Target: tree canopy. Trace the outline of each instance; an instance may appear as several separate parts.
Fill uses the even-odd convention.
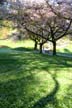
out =
[[[48,41],[52,42],[53,44],[53,53],[55,56],[56,52],[56,41],[58,40],[69,33],[70,32],[71,34],[70,28],[71,30],[72,22],[72,7],[71,9],[72,4],[72,0],[67,1],[61,0],[41,0],[43,1],[35,0],[37,1],[31,0],[11,0],[13,1],[7,0],[7,3],[8,1],[10,5],[8,13],[6,17],[8,19],[13,21],[14,22],[14,26],[20,31],[20,33],[24,32],[23,33],[27,32],[29,36],[35,43],[34,49],[35,48],[36,50],[37,44],[40,45],[40,52],[42,52],[42,48],[43,44],[47,42]]]

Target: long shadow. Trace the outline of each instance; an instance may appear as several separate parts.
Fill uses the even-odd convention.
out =
[[[32,75],[34,74],[31,74],[31,70],[30,66],[31,67],[33,66],[29,63],[32,61],[29,62],[27,57],[28,56],[24,57],[25,58],[25,62],[23,58],[22,61],[20,58],[24,56],[23,55],[15,54],[0,54],[0,79],[1,77],[0,82],[0,108],[29,108],[29,103],[33,100],[34,96],[30,94],[34,94],[32,92],[32,90],[36,88],[33,88],[39,84],[39,83],[37,79],[34,79],[36,78]],[[27,68],[29,68],[29,69],[27,72]],[[26,61],[27,59],[27,63]],[[25,64],[25,68],[24,66]],[[22,67],[23,65],[23,69]]]
[[[58,105],[58,100],[57,102],[56,96],[55,96],[59,89],[59,84],[57,80],[55,74],[53,77],[51,74],[50,72],[50,74],[55,84],[55,86],[53,90],[45,97],[43,97],[35,103],[33,107],[31,108],[43,108],[50,103],[54,106],[53,107],[54,108],[54,107],[56,108],[56,105]],[[54,105],[55,103],[55,106]]]
[[[33,49],[31,48],[19,47],[15,48],[12,50],[21,51],[33,51]]]
[[[50,70],[58,69],[57,71],[66,67],[72,67],[72,63],[71,65],[72,60],[67,58],[55,57],[51,57],[47,55],[43,55],[31,53],[25,53],[21,54],[21,53],[19,54],[0,54],[0,74],[3,79],[0,82],[0,107],[3,108],[10,108],[8,107],[17,108],[15,107],[20,108],[43,108],[50,103],[54,106],[52,107],[55,108],[57,107],[54,105],[58,105],[58,102],[56,96],[57,91],[58,93],[59,88],[59,84],[56,78],[56,74],[52,74],[48,72],[50,72]],[[30,102],[34,100],[35,96],[33,95],[32,90],[35,91],[35,89],[38,85],[40,83],[38,79],[35,79],[34,73],[41,72],[41,71],[45,71],[49,73],[47,74],[50,74],[52,79],[53,80],[55,85],[53,89],[47,96],[43,97],[34,104],[33,107],[27,106],[28,103],[28,106]],[[17,103],[22,102],[23,104],[20,103],[21,107],[18,106],[19,104]],[[29,96],[28,94],[31,92],[31,93]],[[16,106],[12,106],[15,105],[17,105]],[[32,89],[29,88],[31,87]],[[25,91],[25,95],[24,93]],[[26,96],[28,97],[25,97]]]
[[[2,67],[2,63],[3,64],[7,65],[9,65],[8,68],[9,70],[13,68],[19,70],[17,69],[21,69],[21,67],[24,63],[26,65],[25,70],[27,66],[28,67],[31,69],[32,72],[34,69],[40,69],[38,70],[42,69],[40,70],[44,69],[43,70],[49,69],[48,70],[50,69],[57,68],[63,69],[61,68],[68,67],[72,67],[72,62],[71,64],[72,60],[71,58],[64,58],[56,56],[57,57],[50,57],[47,55],[45,55],[41,54],[43,55],[37,54],[35,54],[32,52],[28,54],[25,53],[25,50],[27,50],[27,51],[31,49],[26,48],[28,49],[24,48],[21,48],[19,47],[16,49],[23,50],[24,50],[24,53],[20,53],[20,56],[19,53],[13,55],[11,54],[6,54],[8,53],[4,54],[0,54],[1,55],[0,59],[1,63],[0,61],[0,67]],[[10,65],[9,63],[8,64],[6,63],[9,62],[11,63],[12,61],[13,63],[14,64],[16,65]],[[11,49],[11,48],[4,46],[4,48],[6,48]],[[13,49],[12,50],[14,53]],[[24,56],[25,54],[25,58]],[[4,69],[6,69],[5,67]],[[3,69],[2,71],[4,71]],[[20,59],[22,60],[19,60]]]
[[[25,51],[23,52],[28,51],[33,51],[33,49],[31,48],[20,47],[12,48],[4,45],[0,45],[0,52],[4,50],[6,50],[3,52],[7,51],[5,52],[10,51],[20,51],[22,52]]]
[[[30,52],[31,51],[35,53],[39,53],[39,51],[38,50],[34,51],[33,48],[31,48],[19,47],[13,48],[3,45],[1,46],[0,47],[0,52],[3,52],[1,51],[5,52],[12,52],[19,51],[23,53],[24,52],[29,51]],[[64,51],[68,53],[65,53],[57,52],[57,56],[65,57],[70,58],[72,59],[72,52],[71,52],[67,49],[63,49],[66,50]],[[52,56],[52,53],[51,55],[49,54],[48,56]],[[48,55],[46,54],[48,53],[44,54],[42,55]],[[4,51],[4,50],[5,50],[6,51]]]
[[[0,76],[2,73],[5,77],[6,75],[9,76],[14,74],[15,75],[21,74],[18,72],[22,70],[21,67],[22,64],[21,63],[18,58],[17,60],[17,57],[20,55],[16,54],[12,54],[2,53],[0,55]]]

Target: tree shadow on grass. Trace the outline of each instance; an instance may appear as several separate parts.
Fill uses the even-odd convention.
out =
[[[19,68],[20,70],[20,62],[18,60],[17,58],[16,60],[17,54],[15,55],[4,53],[6,54],[2,53],[0,55],[0,74],[4,74],[2,73],[7,74],[5,73],[9,74],[11,71],[11,74],[15,73],[13,72],[17,70],[17,72]]]
[[[31,70],[30,67],[31,67],[33,66],[31,65],[29,64],[28,66],[27,63],[30,62],[28,61],[26,62],[26,60],[28,60],[26,55],[26,58],[25,56],[24,58],[23,55],[11,54],[0,54],[0,79],[1,77],[0,82],[0,108],[27,108],[31,107],[28,105],[30,105],[29,103],[33,100],[34,96],[31,94],[33,94],[32,92],[33,88],[35,92],[35,88],[39,83],[37,79],[36,80],[33,74],[31,74]],[[23,57],[23,58],[21,60],[21,57]],[[25,60],[23,59],[25,58]],[[24,65],[26,66],[24,67]],[[30,65],[30,66],[29,68],[29,65]],[[27,69],[28,67],[28,71]],[[26,65],[25,64],[25,62],[26,64]],[[22,67],[23,66],[23,69]]]
[[[26,78],[17,79],[13,79],[5,82],[1,82],[0,85],[0,108],[29,108],[29,106],[34,97],[32,91],[31,87],[32,89],[33,87],[31,86],[37,85],[39,83],[36,79],[36,82],[35,80],[32,76],[31,74],[30,76],[24,77]]]
[[[43,108],[50,103],[51,105],[52,103],[53,108],[57,108],[55,107],[58,106],[58,101],[56,97],[56,93],[58,92],[60,86],[58,81],[57,80],[56,72],[61,70],[66,67],[72,67],[72,60],[68,58],[56,57],[52,57],[45,55],[36,54],[29,52],[31,53],[15,54],[0,54],[0,107],[3,108]],[[32,93],[35,92],[36,88],[40,83],[40,81],[35,77],[35,73],[36,74],[42,71],[46,71],[51,77],[53,81],[55,86],[54,86],[53,90],[44,97],[41,97],[40,95],[40,99],[37,99],[38,101],[33,102],[36,97],[37,93],[36,94]],[[57,71],[53,74],[52,75],[51,70],[56,70],[57,68]],[[34,102],[33,103],[33,104],[30,103]]]
[[[33,49],[31,48],[19,47],[15,48],[12,50],[21,51],[33,51]]]
[[[31,48],[19,47],[13,48],[3,45],[1,45],[0,48],[0,52],[3,51],[7,51],[5,52],[10,51],[33,51],[33,49]]]
[[[0,76],[2,72],[5,77],[7,74],[7,77],[3,80],[0,82],[0,107],[7,108],[14,107],[14,108],[18,107],[20,108],[20,107],[24,108],[25,107],[30,108],[34,105],[29,106],[31,102],[36,97],[33,94],[32,89],[35,90],[37,88],[35,88],[40,82],[39,83],[38,79],[35,79],[34,74],[31,73],[34,72],[35,68],[36,69],[40,70],[38,71],[45,70],[45,67],[48,71],[49,70],[49,66],[48,69],[46,64],[46,66],[40,63],[43,61],[44,62],[45,62],[43,58],[41,61],[41,58],[39,60],[40,55],[38,55],[30,54],[30,58],[29,55],[25,55],[24,58],[23,55],[18,55],[14,54],[16,55],[7,54],[6,56],[2,55],[0,56],[2,60],[0,63],[0,70],[1,68]],[[36,103],[35,103],[33,108],[39,107],[40,108],[44,108],[44,106],[50,102],[53,104],[55,103],[57,106],[57,100],[55,96],[55,95],[57,92],[59,88],[59,84],[57,80],[56,79],[56,75],[52,75],[50,74],[52,73],[48,73],[51,75],[53,81],[54,81],[55,85],[55,87],[52,92],[45,97],[41,99]],[[2,68],[2,64],[4,67],[4,65],[7,67]],[[8,70],[4,70],[4,68],[6,69]],[[25,74],[23,77],[23,73]],[[12,78],[8,78],[8,76],[10,77]],[[19,65],[19,67],[16,66]],[[21,58],[22,56],[22,59],[19,58]],[[17,71],[19,70],[20,72]],[[24,66],[25,64],[25,68]],[[13,74],[13,78],[12,76]],[[33,88],[31,89],[29,88]],[[37,57],[39,58],[36,58]],[[37,63],[39,64],[36,64]]]
[[[32,108],[45,108],[46,105],[50,104],[54,107],[52,108],[56,108],[57,105],[58,107],[58,102],[56,98],[56,96],[55,96],[59,89],[59,84],[56,78],[56,75],[51,75],[53,74],[49,73],[51,76],[55,84],[54,88],[49,94],[44,97],[43,97],[36,102],[33,106]]]

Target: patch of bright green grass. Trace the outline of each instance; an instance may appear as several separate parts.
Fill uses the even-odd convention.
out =
[[[0,48],[3,46],[7,47],[5,46],[9,47],[8,50],[9,48],[12,49],[10,48],[14,49],[14,48],[19,50],[19,49],[23,50],[23,48],[28,48],[33,49],[34,45],[34,42],[32,40],[28,39],[28,40],[19,41],[5,40],[0,40]],[[68,41],[70,42],[64,47],[60,46],[62,47],[58,47],[57,45],[57,52],[65,53],[69,53],[72,54],[72,41]],[[65,41],[67,41],[66,39]]]
[[[34,46],[34,42],[33,41],[28,39],[28,40],[21,41],[17,41],[7,40],[0,40],[0,46],[6,46],[12,48],[24,47],[27,48],[33,48]]]
[[[0,54],[0,108],[71,108],[72,106],[72,60],[71,58],[53,57],[52,56],[36,54],[31,52],[23,52],[25,53],[9,54]]]

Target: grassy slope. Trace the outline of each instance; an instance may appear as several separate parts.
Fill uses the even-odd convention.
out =
[[[0,53],[0,108],[71,108],[72,106],[72,60],[71,58],[57,57],[52,57],[45,55],[36,54],[29,52],[15,53],[13,49],[17,48],[15,47],[20,47],[20,49],[24,49],[22,47],[28,48],[28,47],[32,48],[33,46],[33,42],[31,41],[28,42],[28,41],[19,42],[17,43],[9,41],[0,41],[0,50],[2,53]],[[58,51],[67,52],[72,52],[72,48],[70,44],[63,49],[62,48]],[[3,32],[1,28],[2,33],[0,31],[0,37],[5,37],[8,32],[6,28],[5,28]],[[12,50],[13,54],[11,53],[12,54],[7,53],[11,50]],[[5,51],[6,48],[7,54],[3,53],[3,50]],[[4,35],[1,34],[3,34],[4,32]]]
[[[33,48],[34,44],[33,41],[29,40],[19,41],[14,41],[14,42],[10,40],[0,40],[0,46],[6,46],[11,48],[22,47],[29,48]]]
[[[71,108],[72,106],[72,59],[59,57],[52,57],[45,55],[36,54],[29,52],[25,52],[21,54],[0,54],[0,108]]]
[[[24,47],[27,48],[33,48],[34,46],[34,42],[30,40],[20,41],[22,42],[18,41],[20,42],[14,42],[10,40],[0,40],[0,48],[3,46],[7,47],[6,46],[10,48]],[[71,41],[64,47],[58,47],[57,45],[57,52],[68,53],[72,54],[72,42]],[[1,51],[1,50],[0,49],[0,51]]]

